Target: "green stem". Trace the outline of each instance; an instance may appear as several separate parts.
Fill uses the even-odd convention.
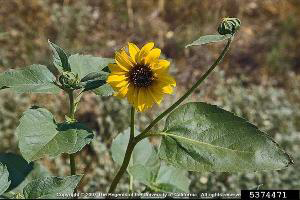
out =
[[[110,193],[114,192],[115,189],[121,178],[125,172],[127,168],[130,161],[131,155],[136,144],[143,139],[150,136],[159,135],[163,135],[161,134],[147,134],[150,129],[154,126],[163,118],[172,111],[190,95],[207,77],[215,68],[221,61],[225,55],[229,48],[231,43],[231,38],[229,38],[226,45],[222,52],[218,58],[212,65],[208,70],[191,88],[179,99],[172,105],[155,119],[143,130],[138,136],[134,137],[130,136],[130,140],[126,150],[125,156],[122,164],[120,169],[119,170],[112,183],[108,192]]]
[[[135,116],[135,109],[132,105],[131,110],[131,115],[130,130],[130,141],[133,141],[134,140],[135,132],[134,134],[135,130],[134,128]],[[133,176],[131,175],[129,175],[129,193],[132,193],[133,191]]]
[[[222,60],[229,49],[232,40],[229,38],[225,47],[222,52],[218,58],[211,66],[206,72],[186,93],[173,104],[166,110],[162,113],[149,124],[139,136],[137,136],[137,140],[140,141],[139,137],[140,138],[145,138],[144,135],[147,134],[150,129],[154,126],[163,118],[172,111],[180,104],[197,88],[207,77],[216,67],[221,61]]]
[[[68,93],[69,99],[69,115],[68,117],[73,120],[75,119],[75,104],[74,97],[74,93],[75,92],[71,91],[66,92]]]
[[[127,168],[131,158],[131,155],[136,144],[135,140],[134,139],[134,127],[135,113],[135,109],[132,105],[131,110],[131,114],[130,131],[130,136],[129,141],[124,158],[123,162],[119,170],[112,183],[108,192],[110,193],[114,192],[115,189],[121,178],[125,172]]]
[[[132,193],[133,191],[133,176],[131,175],[129,175],[129,193]]]
[[[121,178],[125,172],[128,166],[130,161],[131,155],[136,144],[135,140],[131,140],[133,141],[129,141],[129,143],[127,147],[123,162],[119,170],[111,184],[110,188],[109,189],[108,193],[113,193],[115,189]]]
[[[69,155],[70,159],[70,163],[71,175],[76,175],[76,171],[75,158],[75,154],[71,154]]]
[[[132,105],[131,110],[131,115],[130,130],[130,141],[132,141],[134,137],[134,130],[135,132],[134,128],[135,114],[135,109]]]
[[[74,97],[74,93],[72,90],[67,92],[69,97],[69,116],[68,116],[72,121],[75,120],[76,105],[75,104]],[[76,175],[76,167],[75,158],[75,154],[71,154],[69,155],[70,163],[70,167],[71,175]],[[76,194],[77,192],[76,187],[74,191]]]

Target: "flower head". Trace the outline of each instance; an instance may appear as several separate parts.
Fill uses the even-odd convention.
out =
[[[164,94],[173,94],[173,88],[176,84],[174,78],[168,74],[170,62],[166,60],[159,59],[161,51],[160,49],[154,48],[154,42],[149,42],[140,49],[134,43],[128,43],[129,56],[123,48],[115,54],[115,64],[109,64],[109,66],[111,73],[107,79],[107,81],[113,88],[116,92],[115,96],[122,98],[127,98],[130,104],[132,104],[137,110],[142,112],[147,110],[155,103],[160,104],[163,98]]]

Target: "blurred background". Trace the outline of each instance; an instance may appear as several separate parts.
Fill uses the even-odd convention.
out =
[[[114,51],[126,45],[128,41],[134,42],[140,46],[149,41],[154,41],[157,47],[161,48],[164,56],[172,62],[171,72],[177,80],[176,94],[165,99],[162,105],[142,114],[138,114],[138,127],[142,128],[161,111],[170,105],[191,86],[217,57],[224,45],[223,43],[185,49],[185,45],[203,35],[216,33],[217,26],[223,17],[238,17],[242,23],[241,29],[236,36],[229,52],[222,63],[215,71],[187,101],[203,101],[218,105],[227,110],[247,119],[274,138],[293,158],[295,165],[279,171],[248,173],[188,173],[191,180],[190,192],[238,192],[242,189],[300,189],[300,71],[300,0],[294,0],[162,0],[7,0],[0,0],[0,72],[24,67],[36,63],[52,66],[51,53],[48,46],[47,38],[72,53],[90,54],[95,56],[114,57]],[[96,140],[77,155],[78,172],[86,174],[80,185],[80,190],[87,192],[105,192],[119,167],[113,163],[109,150],[113,138],[129,126],[129,107],[126,101],[119,100],[113,97],[98,97],[93,94],[86,94],[83,98],[77,114],[79,121],[84,122],[97,133]],[[0,151],[19,153],[15,131],[22,113],[33,104],[45,107],[54,113],[57,120],[63,120],[68,108],[65,94],[55,95],[18,94],[3,90],[0,94]],[[55,159],[43,159],[37,162],[54,175],[69,175],[68,156],[63,155]],[[128,176],[124,176],[117,191],[127,191]],[[135,182],[136,191],[140,191],[144,187]],[[163,122],[158,125],[163,127]]]

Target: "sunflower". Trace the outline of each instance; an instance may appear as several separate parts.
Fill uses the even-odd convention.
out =
[[[161,51],[160,49],[154,48],[154,42],[149,42],[140,49],[134,43],[128,43],[129,56],[123,48],[115,53],[115,63],[109,65],[111,72],[107,79],[107,81],[113,88],[116,91],[115,96],[122,98],[127,98],[130,104],[132,104],[138,111],[143,112],[152,107],[153,103],[160,104],[163,98],[164,94],[173,94],[173,87],[176,86],[176,82],[173,77],[168,74],[170,62],[166,60],[159,59]]]

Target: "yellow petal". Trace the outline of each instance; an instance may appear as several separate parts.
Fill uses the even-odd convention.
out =
[[[166,60],[158,60],[158,61],[153,67],[152,65],[152,70],[157,73],[164,73],[168,72],[170,64],[170,62]]]
[[[126,77],[128,76],[122,75],[116,75],[112,74],[108,76],[107,81],[108,83],[122,81],[128,78]]]
[[[141,50],[136,46],[136,45],[132,43],[128,43],[128,47],[130,56],[134,62],[136,62],[135,58],[137,53]]]
[[[159,58],[161,53],[161,50],[157,48],[153,49],[149,52],[149,53],[145,59],[145,61],[147,64],[151,64],[151,62],[153,62]]]
[[[139,90],[138,97],[138,103],[137,107],[138,105],[138,109],[141,113],[142,112],[145,110],[146,102],[146,95],[145,90],[144,88],[140,88]]]
[[[144,109],[148,109],[152,107],[153,103],[154,102],[155,102],[152,97],[148,89],[149,88],[145,88],[146,100],[145,98],[146,102],[146,108]]]
[[[133,63],[132,59],[128,56],[124,50],[122,48],[121,52],[116,52],[115,56],[115,60],[119,67],[126,71],[129,71],[132,67]]]
[[[148,91],[153,100],[156,104],[160,104],[162,100],[163,96],[163,93],[158,91],[156,92],[152,89],[153,87],[149,88],[148,87]]]
[[[127,85],[128,85],[128,81],[124,80],[122,81],[110,82],[110,85],[114,87],[114,88],[118,88],[123,87]]]
[[[172,86],[176,86],[176,82],[174,78],[168,74],[166,73],[160,73],[162,74],[157,73],[156,76],[157,74],[157,80],[162,83],[168,84]]]
[[[138,102],[139,88],[135,87],[134,89],[133,96],[133,104],[137,109],[138,105]]]
[[[124,98],[126,95],[128,91],[128,85],[126,85],[126,86],[121,88],[115,95],[116,96],[121,97],[119,98]]]
[[[126,72],[126,71],[119,67],[119,65],[115,64],[108,64],[108,66],[111,72],[115,74],[123,75],[128,72]]]
[[[127,96],[128,102],[133,105],[134,105],[134,95],[135,89],[133,85],[134,84],[129,84]]]
[[[137,63],[142,63],[142,61],[149,53],[154,46],[154,43],[152,42],[150,42],[148,43],[142,47],[142,49],[136,54],[136,58],[135,58]]]
[[[168,60],[159,60],[159,65],[162,67],[169,67],[170,63]]]
[[[169,85],[164,86],[162,87],[162,91],[167,94],[172,94],[173,92],[173,87]]]

